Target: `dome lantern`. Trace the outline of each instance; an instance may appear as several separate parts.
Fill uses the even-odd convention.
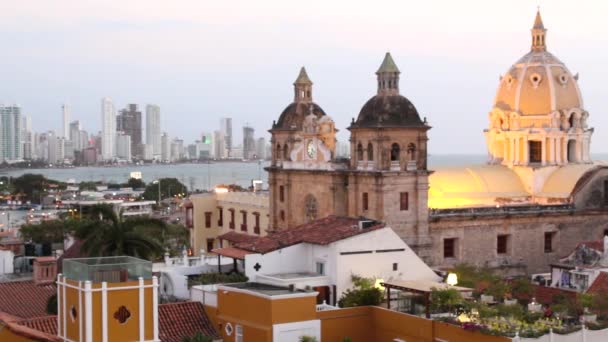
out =
[[[391,55],[388,51],[381,65],[376,73],[378,82],[378,95],[390,96],[399,95],[399,76],[400,72],[393,59]]]
[[[531,51],[546,51],[546,30],[542,21],[542,16],[541,18],[540,10],[538,10],[536,16],[535,20],[534,25],[531,31],[532,35],[532,44]]]

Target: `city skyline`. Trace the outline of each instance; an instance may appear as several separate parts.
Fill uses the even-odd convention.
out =
[[[3,13],[7,20],[0,27],[0,33],[9,43],[16,39],[30,42],[7,51],[7,63],[16,65],[7,75],[17,83],[5,92],[3,101],[21,103],[25,113],[33,116],[35,131],[41,131],[41,127],[60,127],[55,114],[63,99],[72,104],[71,115],[96,124],[85,129],[99,131],[96,104],[101,96],[111,97],[116,103],[155,103],[163,109],[162,127],[173,135],[178,132],[185,141],[193,141],[202,130],[209,130],[220,116],[232,116],[235,122],[244,123],[251,117],[258,118],[250,124],[261,134],[270,128],[268,124],[291,99],[291,85],[301,65],[306,67],[316,87],[315,100],[334,117],[338,126],[346,127],[370,91],[374,74],[369,72],[386,51],[390,51],[403,70],[402,92],[415,100],[421,113],[435,129],[430,136],[430,145],[436,153],[485,153],[482,134],[496,89],[495,81],[520,54],[528,49],[528,27],[537,4],[523,1],[496,4],[469,0],[464,6],[434,0],[403,12],[398,4],[380,4],[372,8],[349,3],[349,16],[340,16],[341,5],[312,3],[298,13],[290,13],[286,7],[267,2],[255,5],[243,3],[234,11],[227,10],[228,4],[200,5],[192,1],[177,9],[158,3],[146,4],[147,12],[137,11],[137,2],[123,6],[113,2],[66,11],[63,2],[44,8],[49,14],[40,18],[38,14],[47,12],[32,5],[22,4]],[[602,110],[601,84],[608,74],[608,68],[601,62],[608,57],[608,51],[604,48],[606,28],[599,14],[606,5],[597,2],[573,5],[566,1],[541,2],[548,32],[549,51],[556,53],[580,76],[587,110],[593,114]],[[53,42],[38,44],[46,36],[60,35],[67,45],[82,46],[63,63],[55,58]],[[38,18],[28,29],[16,28],[12,13],[23,19]],[[598,136],[592,153],[604,152],[608,137]],[[608,129],[608,118],[596,116],[591,124],[599,129]],[[270,6],[274,20],[261,24],[254,13],[263,16]],[[478,15],[468,16],[466,22],[458,18],[464,8],[475,8]],[[317,19],[305,20],[316,5],[322,6]],[[31,93],[24,84],[39,84],[41,92]],[[456,137],[459,144],[449,144],[441,140],[443,136]],[[46,78],[59,79],[59,85],[51,90]],[[126,44],[137,40],[144,49],[135,50]],[[74,24],[91,37],[69,31]],[[589,45],[599,47],[591,54],[581,52]],[[37,65],[27,76],[17,72]],[[383,10],[387,5],[396,9],[389,15]],[[366,25],[354,25],[364,15]],[[280,63],[268,63],[275,56],[280,57]],[[225,23],[240,22],[233,30]],[[200,44],[191,45],[193,39],[200,36]],[[424,21],[434,17],[432,28]],[[195,124],[181,126],[181,119]],[[339,132],[338,139],[344,141],[344,132]],[[286,31],[284,21],[293,23]]]

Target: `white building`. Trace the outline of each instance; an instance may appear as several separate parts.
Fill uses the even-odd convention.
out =
[[[150,160],[155,159],[154,156],[155,156],[153,152],[153,146],[150,144],[144,144],[143,147],[143,159],[146,160]]]
[[[225,256],[244,255],[245,273],[249,281],[280,286],[294,286],[298,289],[313,288],[326,296],[326,303],[334,304],[344,291],[352,287],[352,275],[389,281],[441,281],[440,277],[420,259],[402,239],[390,228],[371,221],[361,221],[355,218],[330,216],[295,228],[285,230],[252,240],[251,235],[229,247],[213,250],[219,254]]]
[[[14,105],[12,106],[0,106],[0,161],[5,161],[9,162],[22,160],[22,151],[23,147],[21,141],[22,135],[21,124],[22,126],[21,113],[21,107]]]
[[[171,154],[171,161],[178,161],[185,157],[184,149],[183,140],[175,138],[171,143],[171,150],[170,148]]]
[[[212,149],[213,157],[216,159],[220,159],[225,158],[223,154],[225,149],[224,146],[224,140],[223,135],[221,131],[214,131],[213,135],[212,144]]]
[[[54,131],[49,131],[46,135],[46,160],[47,160],[49,164],[57,164],[59,158],[58,143],[58,139]]]
[[[155,159],[161,158],[162,150],[160,122],[160,110],[159,106],[150,104],[146,106],[146,143],[152,146],[153,150],[152,152]]]
[[[64,103],[62,106],[62,125],[63,125],[62,129],[62,133],[64,138],[69,139],[70,135],[69,128],[70,110],[70,106],[69,105]]]
[[[258,159],[262,159],[262,160],[267,158],[266,151],[266,142],[265,138],[261,137],[257,139],[256,144],[256,154]]]
[[[131,144],[131,136],[127,135],[120,131],[116,138],[116,155],[119,159],[123,159],[127,161],[131,161],[132,157]]]
[[[0,276],[1,276],[14,273],[14,253],[10,250],[6,250],[0,249]]]
[[[116,154],[115,151],[116,146],[115,142],[116,138],[116,114],[114,106],[110,98],[103,98],[101,102],[102,128],[102,146],[101,150],[103,160],[110,160],[114,158]]]
[[[73,144],[75,150],[79,150],[80,148],[80,131],[81,129],[80,122],[78,120],[71,122],[69,125],[69,135],[65,138],[70,140]]]
[[[223,139],[223,145],[222,158],[231,158],[232,156],[233,141],[232,128],[232,118],[221,118],[220,123],[220,131],[222,135]]]
[[[162,134],[161,139],[161,161],[166,162],[171,161],[171,147],[169,135],[166,132]]]

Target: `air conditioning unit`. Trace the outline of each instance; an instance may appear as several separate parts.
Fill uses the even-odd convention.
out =
[[[371,220],[362,220],[358,222],[359,226],[359,229],[366,229],[371,227],[374,226],[375,222]]]

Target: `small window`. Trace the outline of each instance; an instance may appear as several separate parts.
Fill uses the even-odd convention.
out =
[[[542,143],[539,141],[529,141],[529,162],[532,163],[540,163],[542,160]]]
[[[554,251],[553,248],[553,241],[555,233],[553,232],[545,232],[544,235],[544,252],[547,253],[551,253]]]
[[[362,161],[363,159],[363,148],[360,142],[357,146],[357,161]]]
[[[230,218],[229,227],[231,229],[235,229],[235,210],[233,209],[229,209],[230,214]]]
[[[316,273],[320,275],[325,275],[325,263],[323,262],[316,262]]]
[[[280,202],[284,202],[284,186],[280,185],[282,186],[279,186],[279,200]]]
[[[247,212],[243,210],[242,212],[241,210],[242,218],[241,231],[247,231]]]
[[[223,209],[222,207],[218,207],[218,211],[219,215],[218,220],[218,225],[219,227],[223,227]]]
[[[242,342],[244,341],[243,336],[243,328],[241,325],[237,324],[236,326],[235,324],[235,342]]]
[[[286,143],[283,148],[283,159],[287,161],[288,159],[289,161],[289,153],[288,146]]]
[[[374,157],[373,156],[373,146],[371,142],[369,142],[367,148],[367,160],[369,161],[373,161]]]
[[[456,256],[456,239],[454,238],[446,238],[448,239],[444,239],[444,258],[455,258]]]
[[[280,217],[281,221],[285,221],[285,213],[282,209],[280,212]]]
[[[604,204],[608,205],[608,180],[605,180],[604,183]]]
[[[393,271],[397,271],[398,269],[398,263],[393,263]]]
[[[405,211],[409,209],[409,196],[408,192],[401,192],[400,195],[400,209],[401,211]]]
[[[602,238],[606,236],[608,236],[608,229],[606,229],[605,228],[604,233]]]
[[[211,228],[211,221],[212,213],[210,212],[205,212],[205,228]]]
[[[399,144],[395,143],[393,143],[391,147],[391,150],[390,155],[391,161],[399,161],[400,159],[400,148]]]
[[[259,235],[260,233],[260,214],[256,212],[253,213],[255,222],[254,229],[254,233]]]
[[[508,245],[509,235],[498,235],[497,238],[497,254],[507,254],[508,252]]]
[[[210,238],[211,239],[207,239],[206,242],[207,252],[211,252],[214,248],[214,239]]]
[[[363,193],[362,194],[362,210],[364,211],[368,210],[369,206],[368,205],[368,194],[369,193],[365,192]]]

